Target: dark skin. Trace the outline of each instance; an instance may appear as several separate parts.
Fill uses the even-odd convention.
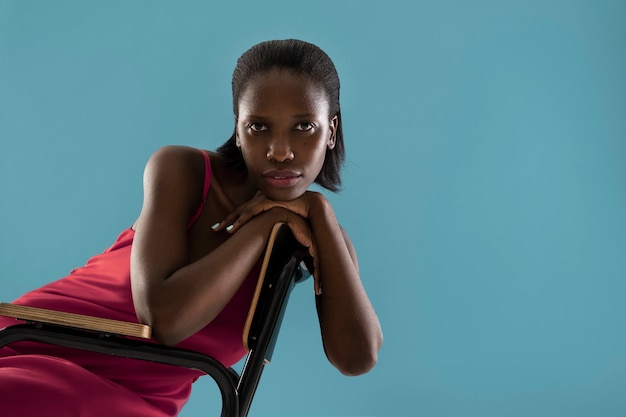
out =
[[[136,232],[131,257],[131,279],[134,303],[140,321],[152,325],[155,339],[173,346],[195,333],[215,318],[235,293],[263,252],[272,226],[279,221],[287,223],[298,241],[306,247],[314,260],[314,278],[319,320],[325,351],[330,362],[345,375],[357,375],[367,372],[375,365],[382,340],[380,324],[360,280],[356,253],[350,239],[338,223],[331,205],[322,194],[308,191],[323,166],[326,150],[334,148],[337,117],[329,116],[329,107],[324,91],[306,77],[283,70],[274,70],[250,80],[240,99],[238,119],[236,123],[237,142],[247,167],[246,174],[226,167],[218,154],[210,154],[214,174],[205,206],[199,220],[187,231],[186,223],[200,203],[205,164],[198,150],[181,147],[167,147],[156,152],[147,164],[144,179],[144,203],[141,214],[134,226]]]

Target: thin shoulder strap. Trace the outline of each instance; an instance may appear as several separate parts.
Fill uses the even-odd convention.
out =
[[[187,224],[187,228],[191,227],[197,220],[201,214],[207,198],[209,188],[211,183],[212,173],[210,159],[207,152],[204,150],[199,150],[203,156],[205,169],[204,176],[202,199],[198,208]]]
[[[203,190],[202,199],[202,203],[203,205],[206,201],[212,177],[212,172],[210,159],[206,150],[200,150],[204,160],[205,169],[204,178]]]

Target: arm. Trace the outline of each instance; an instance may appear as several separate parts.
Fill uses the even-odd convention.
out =
[[[314,259],[314,274],[317,297],[316,301],[325,351],[329,361],[343,373],[347,375],[357,375],[369,371],[377,362],[377,354],[382,344],[382,333],[378,319],[364,289],[359,276],[356,253],[352,244],[346,233],[340,227],[330,204],[321,193],[307,192],[302,196],[292,201],[273,201],[259,194],[225,218],[216,230],[221,231],[228,225],[233,224],[229,233],[236,235],[250,222],[267,211],[280,207],[296,214],[295,218],[309,219],[306,229],[288,222],[297,239],[308,248]]]
[[[339,225],[329,202],[319,194],[312,206],[310,221],[316,243],[321,293],[315,297],[325,351],[329,361],[343,373],[347,375],[358,375],[369,371],[377,362],[377,355],[383,340],[380,324],[359,277],[358,263],[355,250],[348,236]]]
[[[156,152],[149,160],[144,175],[144,202],[140,216],[134,227],[136,231],[131,254],[131,281],[133,300],[138,317],[141,322],[152,326],[154,338],[165,344],[174,345],[195,333],[216,317],[237,290],[262,253],[271,229],[277,217],[276,210],[257,217],[241,228],[240,233],[231,237],[204,256],[191,263],[189,257],[187,221],[198,204],[202,189],[203,165],[201,156],[197,151],[180,147],[167,147]]]

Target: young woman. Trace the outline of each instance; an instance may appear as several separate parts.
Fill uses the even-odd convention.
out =
[[[345,375],[359,375],[373,368],[383,339],[379,323],[360,280],[356,252],[345,231],[339,225],[331,206],[322,194],[307,190],[314,182],[331,191],[338,191],[344,151],[337,73],[330,58],[315,45],[295,40],[265,42],[252,47],[239,58],[232,80],[235,127],[232,137],[214,153],[185,147],[168,147],[158,150],[147,163],[144,178],[144,205],[133,227],[122,232],[113,246],[64,278],[24,295],[14,303],[152,325],[155,341],[207,353],[229,367],[245,355],[240,337],[260,267],[259,262],[273,224],[284,221],[314,259],[314,285],[324,349],[330,362]],[[14,416],[55,415],[176,416],[186,401],[198,372],[151,363],[23,342],[0,349],[0,403],[4,414]],[[7,319],[0,318],[0,328],[13,323]],[[33,393],[39,399],[36,403],[30,399]]]

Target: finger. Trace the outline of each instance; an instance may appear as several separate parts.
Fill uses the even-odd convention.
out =
[[[230,223],[226,228],[226,232],[232,233],[236,232],[239,228],[245,224],[251,219],[256,216],[270,209],[276,205],[271,205],[267,199],[265,202],[255,202],[253,205],[252,203],[243,209]]]
[[[321,294],[321,288],[319,276],[319,260],[317,254],[317,248],[314,237],[309,225],[303,218],[296,216],[296,217],[287,222],[294,236],[299,243],[306,248],[313,261],[313,268],[311,272],[313,276],[314,284],[314,291],[317,295]]]
[[[239,213],[243,210],[243,206],[240,206],[230,213],[220,221],[212,225],[211,228],[214,231],[218,232],[228,228],[232,223],[239,215]]]
[[[257,192],[251,199],[238,206],[231,212],[219,222],[214,224],[211,228],[215,231],[221,231],[225,229],[228,231],[233,231],[233,224],[236,220],[246,208],[253,204],[257,200],[263,196],[261,192]]]

